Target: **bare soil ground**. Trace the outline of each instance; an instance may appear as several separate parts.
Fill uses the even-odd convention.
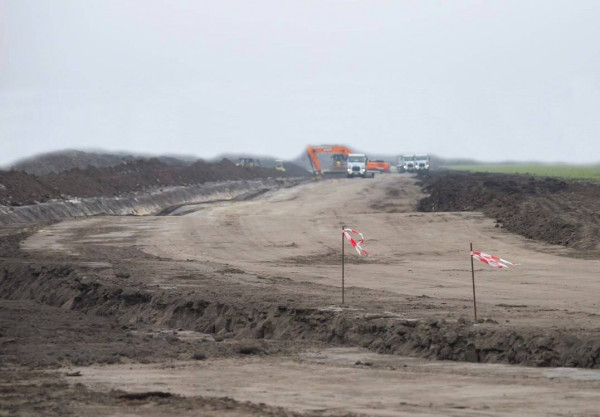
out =
[[[600,401],[599,261],[591,249],[585,259],[573,257],[571,248],[532,241],[508,231],[476,211],[418,213],[418,201],[425,197],[415,178],[405,175],[388,175],[369,180],[331,180],[268,193],[247,201],[180,207],[169,216],[101,217],[72,220],[22,231],[17,227],[2,229],[0,284],[0,415],[276,415],[595,415]],[[469,245],[504,257],[520,265],[505,271],[493,270],[482,264],[476,265],[480,323],[472,321]],[[359,258],[347,247],[345,306],[341,306],[340,252],[342,224],[363,231],[371,258]]]

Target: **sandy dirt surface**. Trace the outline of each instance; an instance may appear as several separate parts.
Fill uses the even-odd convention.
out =
[[[329,180],[264,194],[250,201],[177,207],[169,216],[87,218],[35,228],[3,239],[0,351],[2,362],[0,415],[368,415],[598,415],[599,369],[542,368],[476,363],[488,362],[596,368],[600,357],[598,260],[570,258],[564,248],[531,241],[495,226],[495,221],[475,212],[416,213],[415,208],[423,195],[415,179],[407,175],[383,175],[373,179]],[[519,265],[503,272],[476,263],[480,323],[473,323],[469,241],[476,249],[500,255]],[[346,306],[341,306],[340,245],[342,224],[363,231],[371,258],[360,258],[346,245]]]
[[[476,270],[480,315],[526,325],[598,327],[600,299],[597,295],[600,261],[565,258],[563,248],[530,241],[496,227],[493,221],[476,212],[446,213],[415,213],[414,206],[422,195],[413,178],[403,176],[381,176],[374,180],[333,180],[289,189],[254,201],[187,208],[197,210],[186,215],[155,218],[97,218],[63,223],[44,229],[26,241],[24,247],[30,250],[49,248],[76,253],[78,246],[92,243],[112,246],[133,245],[157,257],[192,262],[201,270],[208,263],[218,263],[257,276],[282,277],[330,286],[341,286],[340,247],[340,227],[344,224],[362,231],[367,239],[365,246],[373,255],[359,260],[348,245],[347,252],[346,285],[415,296],[425,296],[463,305],[472,303],[469,242],[473,242],[475,249],[499,255],[517,264],[515,268],[501,271],[476,263]],[[383,213],[371,207],[374,200],[384,207],[393,206],[395,213]],[[403,193],[391,200],[384,191],[389,187],[399,187]]]
[[[548,370],[500,365],[424,361],[418,359],[376,354],[353,348],[332,348],[306,351],[295,357],[220,359],[212,361],[155,365],[124,365],[78,368],[82,375],[77,381],[98,390],[125,389],[134,392],[147,392],[164,390],[184,396],[232,396],[238,400],[265,403],[304,412],[316,412],[322,410],[374,415],[462,416],[466,413],[475,415],[506,416],[567,415],[575,409],[579,415],[596,415],[600,397],[600,374],[594,371],[563,368]]]

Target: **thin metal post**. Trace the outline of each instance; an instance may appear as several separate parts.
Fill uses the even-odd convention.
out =
[[[472,256],[473,249],[473,245],[474,244],[470,243],[470,250],[471,266],[472,276],[473,296],[474,316],[475,322],[477,322],[477,314],[476,299],[475,280],[474,269],[473,254]]]
[[[342,276],[342,305],[344,305],[345,300],[344,296],[344,292],[345,268],[345,258],[344,254],[345,240],[344,232],[345,226],[342,226],[342,242],[341,240],[342,248],[341,252]]]

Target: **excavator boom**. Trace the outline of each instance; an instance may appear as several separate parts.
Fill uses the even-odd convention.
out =
[[[307,154],[312,167],[316,175],[320,176],[323,174],[322,170],[321,165],[318,158],[318,154],[325,154],[340,155],[345,157],[353,152],[350,149],[344,146],[338,145],[326,145],[314,147],[310,145],[307,148]]]

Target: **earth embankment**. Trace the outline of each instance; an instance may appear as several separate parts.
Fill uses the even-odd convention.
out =
[[[132,161],[114,166],[101,168],[91,167],[84,169],[77,168],[64,172],[36,176],[20,171],[0,171],[0,205],[11,206],[31,205],[52,200],[62,200],[75,198],[108,197],[122,196],[134,192],[151,191],[167,187],[196,185],[218,181],[251,180],[271,178],[310,176],[308,172],[297,167],[290,166],[286,172],[262,168],[247,168],[239,166],[225,159],[217,163],[209,163],[199,160],[190,165],[180,166],[169,165],[156,159]]]
[[[36,176],[20,171],[0,171],[0,224],[51,222],[68,218],[100,215],[144,215],[157,213],[174,206],[237,198],[245,194],[291,186],[310,180],[307,172],[291,165],[286,173],[272,169],[240,167],[225,159],[217,163],[209,163],[199,160],[189,165],[173,165],[162,162],[157,159],[131,161],[108,167],[92,167]]]
[[[268,178],[255,180],[223,181],[186,186],[166,187],[150,191],[134,192],[116,197],[105,197],[75,198],[15,207],[0,206],[0,224],[50,222],[71,218],[101,215],[146,215],[159,213],[171,207],[175,207],[185,204],[196,204],[224,200],[231,200],[244,197],[249,194],[293,186],[307,181],[306,176],[297,178]]]
[[[317,307],[300,299],[284,304],[280,302],[273,303],[251,296],[239,301],[219,288],[208,293],[197,288],[192,292],[171,291],[136,282],[122,269],[113,269],[114,278],[108,280],[91,269],[70,264],[57,264],[50,266],[16,264],[6,264],[1,271],[0,299],[27,302],[33,301],[48,306],[85,314],[86,321],[96,323],[95,317],[110,317],[114,322],[136,324],[130,329],[158,327],[204,335],[211,340],[264,340],[305,343],[309,341],[337,346],[359,346],[376,352],[443,360],[515,364],[537,366],[596,368],[600,366],[600,344],[597,330],[578,331],[517,328],[503,328],[492,320],[477,327],[468,319],[447,322],[443,319],[407,319],[398,314],[378,312],[372,309],[336,309]],[[29,348],[20,352],[10,348],[4,353],[30,365],[60,365],[59,357],[65,348],[32,356]],[[70,364],[77,365],[113,362],[100,348],[97,352],[87,350],[71,349]],[[146,351],[147,360],[159,360],[146,349],[132,342],[119,344],[121,359],[132,359]],[[171,352],[172,357],[189,358],[196,352],[189,345],[177,355]],[[110,331],[96,334],[97,342],[114,338]],[[321,303],[334,295],[330,289],[322,288]],[[254,344],[255,353],[266,352],[266,345]]]
[[[470,173],[447,171],[435,171],[419,177],[423,188],[430,195],[419,201],[418,210],[426,212],[480,211],[496,221],[497,225],[527,238],[574,249],[570,254],[574,256],[597,258],[600,254],[600,185],[592,182],[578,181],[518,175],[483,173]]]

